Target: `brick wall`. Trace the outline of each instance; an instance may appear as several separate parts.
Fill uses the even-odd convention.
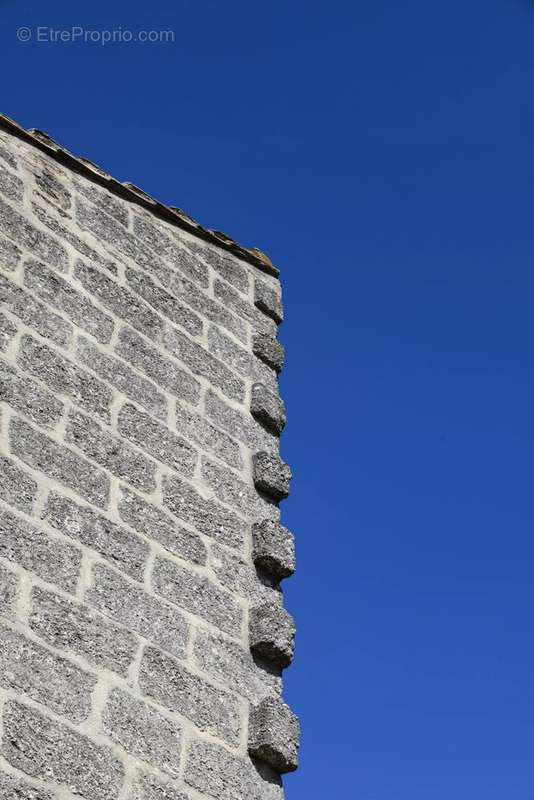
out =
[[[284,606],[280,583],[294,571],[293,536],[280,523],[279,501],[287,495],[291,472],[279,457],[279,437],[286,420],[277,382],[284,351],[275,338],[282,315],[279,280],[258,267],[128,201],[11,133],[0,129],[0,706],[1,714],[0,797],[21,800],[200,800],[281,800],[281,774],[296,768],[298,722],[281,697],[281,675],[293,655],[294,625]]]

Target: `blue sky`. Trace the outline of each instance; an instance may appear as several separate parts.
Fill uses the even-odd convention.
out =
[[[282,270],[287,318],[281,332],[289,356],[281,385],[290,416],[282,450],[294,469],[293,494],[284,507],[284,519],[298,537],[299,572],[287,585],[287,604],[299,623],[297,659],[286,675],[286,698],[301,716],[304,731],[300,771],[286,780],[288,800],[351,798],[358,800],[534,800],[533,486],[534,474],[534,290],[533,159],[534,1],[510,0],[307,2],[176,2],[163,4],[94,0],[80,8],[62,0],[1,2],[2,110],[23,124],[44,129],[69,148],[243,242],[265,249]],[[18,26],[58,28],[175,30],[175,44],[95,44],[16,41]]]

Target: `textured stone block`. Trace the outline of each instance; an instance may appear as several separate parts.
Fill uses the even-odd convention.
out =
[[[253,336],[252,346],[253,344],[253,354],[278,373],[283,369],[285,358],[285,351],[283,345],[275,338],[271,336],[261,334],[257,334]]]
[[[216,299],[220,301],[227,309],[231,311],[239,317],[248,322],[256,332],[267,334],[274,336],[276,335],[277,327],[276,323],[264,314],[247,299],[243,299],[234,289],[224,282],[220,280],[216,280],[214,286],[214,292]]]
[[[154,219],[141,213],[134,213],[134,223],[133,227],[135,235],[145,244],[175,268],[204,288],[208,286],[208,268],[183,247],[179,242],[167,235],[167,230],[161,222],[156,223]],[[153,263],[159,260],[152,258]],[[154,265],[153,272],[157,269]]]
[[[80,336],[78,340],[77,358],[80,363],[88,367],[102,379],[109,383],[122,393],[143,407],[156,417],[165,421],[167,417],[167,402],[163,393],[159,391],[153,383],[134,372],[129,366],[119,359],[104,353],[88,340]]]
[[[256,307],[272,319],[278,324],[282,322],[283,318],[283,311],[279,285],[278,283],[276,288],[267,284],[264,280],[256,279],[254,286],[254,300]]]
[[[133,486],[150,494],[156,487],[156,464],[118,436],[112,434],[95,421],[80,412],[70,411],[68,422],[65,434],[65,441],[78,447],[86,456]]]
[[[36,171],[34,175],[35,181],[41,195],[44,193],[46,202],[56,206],[63,210],[69,210],[71,203],[71,195],[69,190],[66,185],[68,181],[67,175],[63,172],[59,170],[49,162],[43,160],[43,164],[42,168]]]
[[[239,550],[243,550],[247,526],[245,521],[215,501],[206,499],[190,485],[177,478],[163,478],[163,502],[173,515],[192,525],[200,532],[222,543]]]
[[[17,332],[17,328],[5,315],[0,313],[0,352],[4,353],[8,348],[12,340]]]
[[[20,179],[2,166],[0,164],[0,192],[6,197],[16,203],[22,203],[24,192],[24,184]]]
[[[177,397],[185,400],[193,405],[197,405],[200,397],[200,384],[188,373],[177,365],[172,359],[162,356],[158,350],[150,346],[136,333],[124,327],[120,332],[117,353],[136,368],[141,371],[159,385],[173,394]]]
[[[16,243],[39,259],[63,272],[68,270],[68,256],[63,246],[47,233],[40,230],[30,223],[25,216],[15,211],[6,203],[0,199],[0,231]]]
[[[27,513],[31,513],[37,490],[37,483],[26,473],[22,470],[10,459],[6,457],[0,456],[0,499],[12,506]]]
[[[202,462],[202,476],[219,500],[233,507],[248,520],[256,520],[268,517],[277,517],[279,513],[277,509],[261,497],[249,483],[242,480],[230,470],[204,458]]]
[[[278,395],[273,393],[266,388],[263,384],[256,383],[252,385],[251,400],[251,414],[265,426],[277,434],[280,434],[286,423],[286,419],[285,408],[283,402]]]
[[[194,471],[198,456],[197,451],[189,444],[180,437],[171,432],[168,428],[155,420],[147,414],[127,402],[120,410],[118,421],[118,431],[145,452],[147,452],[159,461],[166,464],[187,477],[191,477]]]
[[[129,206],[127,202],[119,198],[91,183],[85,179],[81,178],[79,179],[73,179],[73,184],[76,190],[86,198],[92,202],[99,212],[103,212],[113,218],[126,228],[128,227],[129,215]]]
[[[117,800],[124,776],[122,765],[108,747],[96,744],[85,736],[31,708],[11,700],[5,707],[4,714],[2,753],[10,764],[33,778],[39,778],[51,783],[68,785],[72,793],[81,795],[88,800]]]
[[[95,565],[94,570],[94,587],[86,593],[86,601],[108,616],[180,658],[184,656],[189,632],[188,625],[178,610],[152,596],[147,594],[141,586],[130,582],[117,573],[103,565]]]
[[[53,796],[51,791],[36,786],[14,775],[1,771],[0,774],[0,800],[53,800]]]
[[[253,455],[253,477],[256,488],[277,500],[287,497],[289,493],[289,486],[291,478],[291,471],[288,465],[284,462],[275,454],[264,452],[260,452]]]
[[[208,621],[225,632],[235,636],[240,636],[242,631],[243,613],[242,609],[235,601],[230,594],[221,590],[205,576],[192,571],[169,559],[157,557],[155,563],[152,576],[152,583],[155,591],[162,597],[180,607]]]
[[[249,286],[248,274],[246,269],[233,255],[222,250],[213,244],[194,241],[190,241],[185,244],[193,252],[197,254],[227,281],[237,288],[242,293],[247,294]]]
[[[286,528],[274,521],[268,519],[253,525],[252,534],[252,556],[256,567],[280,579],[287,578],[295,572],[295,544],[293,534]]]
[[[199,447],[212,453],[230,466],[240,470],[244,467],[239,446],[230,436],[212,425],[200,414],[192,412],[176,403],[175,414],[175,425],[178,432],[196,443]]]
[[[230,436],[244,444],[253,451],[266,450],[278,452],[279,440],[274,434],[265,430],[248,412],[244,412],[231,406],[221,399],[213,391],[207,390],[205,398],[205,413],[218,427],[227,432]]]
[[[191,796],[180,789],[175,788],[171,784],[163,782],[160,778],[152,775],[144,775],[138,777],[131,788],[126,800],[191,800]]]
[[[171,776],[178,776],[179,772],[182,741],[182,731],[178,724],[162,714],[158,710],[139,700],[119,688],[115,688],[110,694],[102,716],[102,726],[105,733],[112,741],[123,747],[126,751],[160,769]]]
[[[91,693],[96,682],[96,677],[84,671],[64,658],[56,655],[17,632],[13,631],[6,627],[0,625],[0,686],[26,696],[45,705],[57,714],[65,716],[74,722],[81,722],[88,716],[91,705]]]
[[[112,336],[114,325],[114,320],[95,306],[91,301],[60,276],[47,268],[42,264],[33,261],[25,265],[24,272],[24,284],[42,299],[53,307],[64,312],[74,324],[91,334],[100,342],[108,343]]]
[[[251,709],[249,720],[249,752],[251,756],[270,765],[280,773],[292,772],[297,769],[300,732],[298,718],[280,698],[266,698],[256,707]]]
[[[47,523],[68,536],[93,549],[110,561],[113,565],[137,579],[142,579],[144,568],[149,552],[147,544],[133,533],[123,528],[89,508],[83,507],[55,492],[50,492],[42,517]]]
[[[133,293],[141,297],[156,310],[172,322],[182,327],[190,334],[197,337],[202,334],[203,326],[202,320],[190,309],[174,296],[159,286],[146,275],[131,269],[126,269],[126,275],[127,285]]]
[[[282,668],[287,667],[293,659],[294,651],[295,628],[293,618],[282,606],[272,603],[265,603],[251,609],[249,619],[249,640],[251,651]]]
[[[0,235],[0,268],[7,271],[14,271],[19,264],[22,252],[13,242]]]
[[[256,604],[268,601],[281,603],[281,593],[275,587],[275,580],[261,579],[253,565],[246,559],[214,543],[211,547],[211,557],[210,562],[214,573],[218,580],[224,587]]]
[[[63,404],[49,392],[4,361],[0,358],[0,400],[20,411],[40,425],[46,427],[55,425],[59,420],[63,412]]]
[[[4,275],[0,275],[0,291],[3,307],[42,336],[49,339],[62,347],[66,346],[70,339],[72,332],[72,326],[66,320],[54,313],[42,303],[31,296],[27,291],[16,285]]]
[[[20,419],[11,418],[9,430],[11,452],[34,469],[42,472],[49,477],[56,480],[75,491],[82,497],[100,507],[107,507],[109,492],[109,479],[102,471],[94,467],[82,457],[41,433]]]
[[[244,377],[249,377],[252,370],[252,357],[250,353],[222,331],[217,325],[210,325],[208,333],[208,348],[213,355]]]
[[[16,575],[8,570],[6,567],[0,564],[0,614],[9,616],[14,609],[18,584],[18,580]]]
[[[17,170],[18,168],[17,161],[13,153],[9,151],[6,147],[0,146],[0,158],[4,160],[12,169]],[[5,140],[6,142],[10,140]]]
[[[29,571],[33,572],[44,580],[55,584],[67,591],[73,591],[76,585],[81,563],[81,554],[78,549],[17,517],[9,512],[0,509],[0,556],[11,562],[19,565]]]
[[[239,742],[240,724],[239,706],[235,697],[229,693],[217,688],[193,673],[178,662],[155,648],[147,647],[144,651],[140,667],[139,684],[142,692],[170,710],[183,716],[190,720],[201,730],[223,739],[235,746]]]
[[[58,354],[55,350],[39,342],[31,336],[24,336],[21,341],[17,362],[20,367],[47,385],[54,393],[67,396],[75,403],[88,411],[96,413],[106,421],[109,421],[109,408],[113,398],[112,391],[98,379],[85,370],[81,369],[71,361]]]
[[[93,665],[113,671],[126,678],[128,668],[135,656],[138,646],[137,637],[89,608],[35,586],[32,590],[32,602],[29,623],[32,630],[51,645],[67,653],[84,657]]]

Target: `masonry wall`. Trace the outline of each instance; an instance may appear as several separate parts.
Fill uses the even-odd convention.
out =
[[[294,571],[293,536],[280,523],[279,501],[288,494],[290,470],[279,458],[279,437],[286,420],[277,382],[284,351],[275,338],[282,315],[279,280],[215,244],[189,234],[140,205],[120,197],[8,131],[0,130],[0,697],[1,720],[0,798],[23,800],[281,800],[281,774],[296,768],[299,723],[281,698],[281,677],[293,654],[294,623],[284,608],[280,582]]]

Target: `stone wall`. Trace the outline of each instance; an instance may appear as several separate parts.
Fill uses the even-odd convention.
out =
[[[286,420],[277,382],[284,351],[275,338],[282,315],[279,279],[212,242],[194,236],[145,207],[98,185],[81,162],[79,170],[68,168],[53,152],[0,129],[0,697],[1,719],[0,798],[23,800],[281,800],[281,774],[296,768],[299,722],[281,698],[281,674],[293,656],[294,625],[284,606],[279,582],[294,572],[294,537],[280,523],[279,501],[287,495],[291,471],[279,458],[279,437]]]

